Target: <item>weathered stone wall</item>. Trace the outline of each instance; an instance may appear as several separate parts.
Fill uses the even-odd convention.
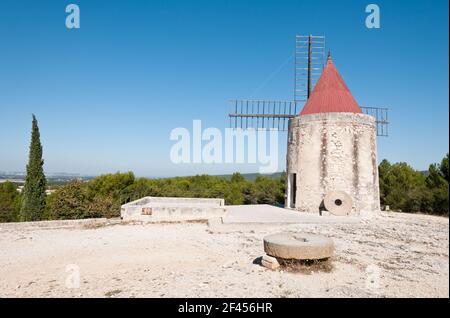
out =
[[[325,113],[300,116],[290,120],[289,125],[287,159],[287,175],[296,173],[296,187],[295,209],[306,212],[318,213],[321,202],[327,193],[338,190],[344,191],[350,195],[354,202],[352,210],[352,214],[371,214],[380,210],[378,173],[377,164],[376,129],[374,117],[362,114],[350,113]],[[289,188],[287,191],[287,206],[290,199]]]
[[[223,217],[226,211],[224,204],[224,199],[212,198],[189,198],[167,197],[145,197],[121,206],[121,216],[123,220],[130,221],[144,221],[153,222],[166,221],[201,220],[205,220],[212,217]]]

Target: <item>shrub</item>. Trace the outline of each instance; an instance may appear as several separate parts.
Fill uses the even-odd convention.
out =
[[[0,222],[14,222],[19,220],[20,200],[20,195],[17,190],[15,185],[8,181],[0,184]]]

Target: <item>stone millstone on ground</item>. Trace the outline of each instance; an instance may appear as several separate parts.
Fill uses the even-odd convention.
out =
[[[331,239],[321,235],[303,233],[281,232],[264,237],[263,241],[264,243],[264,250],[267,255],[277,258],[288,260],[318,260],[330,258],[334,252],[334,244]]]
[[[332,191],[327,194],[324,199],[324,205],[327,210],[334,215],[341,216],[345,216],[350,214],[352,209],[353,202],[351,197],[346,193],[342,191]]]

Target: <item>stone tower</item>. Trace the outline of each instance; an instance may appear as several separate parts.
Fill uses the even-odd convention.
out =
[[[345,202],[349,207],[345,214],[362,215],[372,215],[380,210],[378,173],[377,164],[376,125],[374,117],[363,114],[360,108],[338,72],[330,55],[320,78],[300,114],[289,120],[286,174],[286,207],[305,212],[318,213],[324,210],[324,203],[328,202],[331,196],[336,207]]]

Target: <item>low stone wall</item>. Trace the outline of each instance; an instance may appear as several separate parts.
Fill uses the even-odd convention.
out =
[[[198,198],[185,198],[163,197],[145,197],[138,200],[125,204],[121,206],[121,216],[123,220],[130,221],[132,220],[153,222],[166,221],[205,220],[213,217],[221,217],[225,215],[225,205],[223,199]]]
[[[105,218],[93,218],[91,219],[62,220],[39,221],[29,222],[20,222],[0,223],[0,231],[5,230],[25,230],[48,229],[73,228],[89,228],[94,227],[103,226],[108,224],[109,220]]]

